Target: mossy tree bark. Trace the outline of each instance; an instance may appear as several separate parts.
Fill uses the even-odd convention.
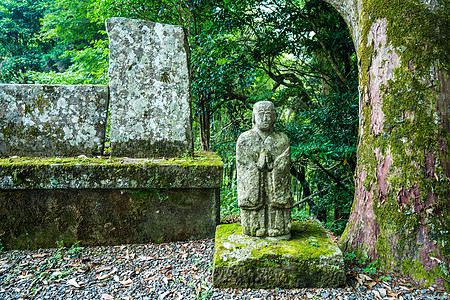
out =
[[[342,239],[342,245],[347,252],[361,253],[366,252],[370,257],[379,261],[384,268],[400,270],[418,279],[424,279],[427,283],[450,287],[450,153],[449,40],[448,28],[450,28],[448,0],[398,0],[394,1],[372,0],[326,0],[340,12],[349,26],[358,55],[360,120],[359,129],[358,162],[356,173],[356,190],[352,213]]]

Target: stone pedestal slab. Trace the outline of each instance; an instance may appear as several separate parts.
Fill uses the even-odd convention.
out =
[[[317,221],[293,222],[292,237],[289,241],[272,241],[244,235],[240,224],[229,224],[219,225],[216,231],[215,250],[213,268],[213,286],[221,288],[276,288],[337,287],[345,284],[345,276],[343,254],[336,244],[332,242],[323,226]]]

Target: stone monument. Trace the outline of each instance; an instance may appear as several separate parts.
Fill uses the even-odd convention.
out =
[[[278,239],[289,239],[291,228],[291,209],[294,201],[291,194],[290,169],[290,146],[288,138],[284,133],[274,131],[276,116],[275,108],[272,102],[262,100],[254,105],[252,117],[253,128],[240,136],[237,142],[236,152],[237,174],[238,202],[241,212],[241,221],[243,233],[250,236],[261,237],[267,237]]]
[[[54,247],[57,240],[68,246],[79,241],[83,246],[159,242],[212,238],[220,218],[220,189],[222,182],[223,163],[218,155],[212,152],[193,152],[189,60],[189,49],[185,32],[181,26],[177,26],[123,18],[106,19],[110,54],[109,85],[98,86],[10,85],[0,85],[0,238],[6,249],[26,249]],[[110,113],[110,125],[111,157],[104,150],[108,110]]]
[[[108,87],[99,85],[60,85],[0,84],[0,156],[41,156],[45,157],[58,156],[99,155],[103,152],[108,106]]]
[[[110,135],[112,155],[117,157],[122,156],[138,158],[149,157],[175,157],[193,153],[191,100],[190,88],[189,48],[186,35],[182,27],[178,26],[124,18],[115,17],[106,20],[106,30],[109,37],[110,53],[110,64],[108,72],[109,81],[111,116],[111,128]]]
[[[215,239],[215,250],[213,266],[213,286],[221,288],[273,288],[338,287],[345,283],[344,265],[342,252],[330,239],[323,225],[315,219],[302,222],[291,222],[291,212],[293,201],[290,188],[290,144],[286,135],[275,131],[276,112],[273,103],[268,101],[261,101],[254,105],[252,116],[253,129],[245,132],[238,138],[236,150],[238,201],[241,211],[241,224],[224,224],[217,227]]]

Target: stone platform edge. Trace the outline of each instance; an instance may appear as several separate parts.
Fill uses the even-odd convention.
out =
[[[195,152],[193,158],[187,157],[157,159],[153,158],[138,159],[134,158],[109,158],[67,157],[39,158],[25,157],[0,159],[0,190],[49,189],[152,189],[197,188],[221,188],[223,163],[217,153],[211,152]]]
[[[213,238],[220,219],[220,189],[222,177],[223,164],[217,153],[207,152],[199,152],[192,158],[187,157],[164,159],[94,158],[79,157],[73,158],[0,158],[0,238],[6,249],[31,249],[55,247],[57,241],[63,241],[66,247],[77,243],[83,246],[165,242]]]
[[[292,228],[292,238],[287,241],[272,241],[255,237],[243,236],[240,224],[225,224],[217,226],[215,240],[215,249],[213,265],[213,286],[220,288],[295,288],[338,287],[344,285],[346,279],[342,252],[335,243],[331,241],[323,225],[315,219],[301,222],[294,222]]]

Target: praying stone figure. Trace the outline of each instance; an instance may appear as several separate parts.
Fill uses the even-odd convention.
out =
[[[265,237],[282,240],[290,238],[291,224],[291,212],[293,200],[290,188],[290,144],[287,136],[283,133],[274,131],[274,126],[276,119],[276,112],[273,103],[269,101],[261,101],[254,105],[252,116],[253,128],[241,134],[237,142],[236,150],[237,172],[238,204],[241,210],[241,221],[243,233],[248,236]]]

